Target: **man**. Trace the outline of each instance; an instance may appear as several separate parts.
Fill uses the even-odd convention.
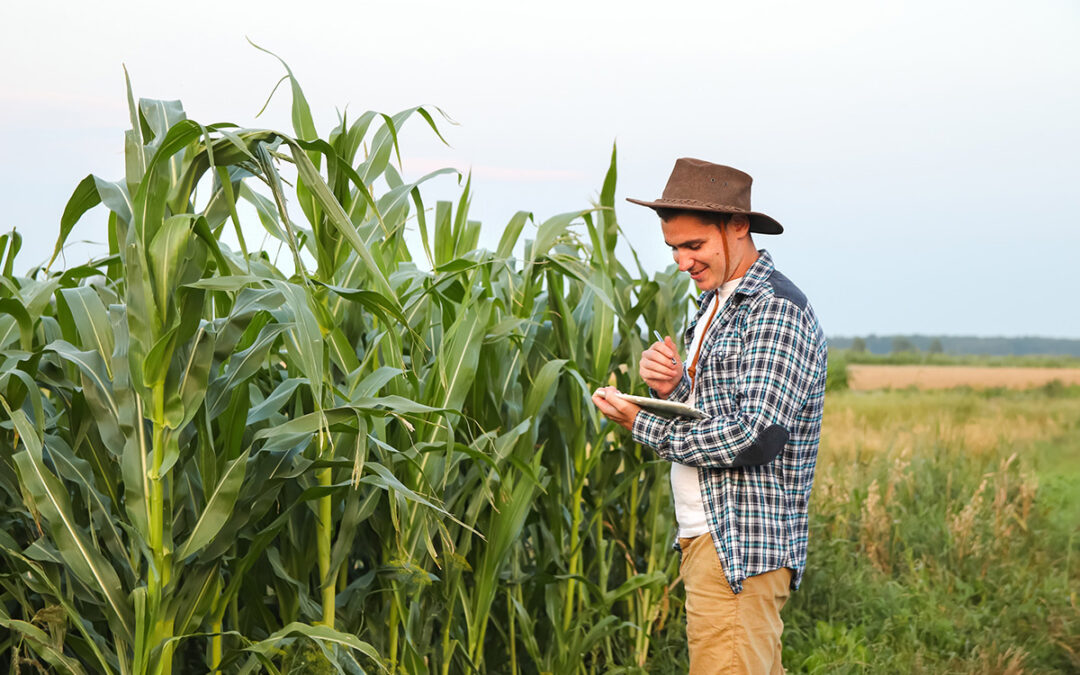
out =
[[[620,398],[613,387],[599,389],[592,399],[603,414],[632,432],[633,438],[672,463],[671,477],[682,559],[680,569],[686,592],[687,633],[691,673],[782,673],[780,612],[793,588],[797,588],[805,568],[808,523],[807,510],[818,448],[826,374],[826,343],[816,317],[804,294],[775,268],[768,252],[756,249],[751,233],[781,234],[781,224],[750,207],[751,176],[729,167],[687,158],[677,160],[661,199],[652,202],[628,200],[657,210],[664,236],[681,271],[689,273],[700,291],[699,309],[683,337],[687,358],[683,364],[670,336],[643,351],[639,372],[656,397],[689,403],[708,415],[708,419],[663,418]]]

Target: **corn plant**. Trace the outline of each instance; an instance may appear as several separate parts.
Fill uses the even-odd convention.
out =
[[[439,135],[435,108],[343,116],[325,138],[319,136],[301,86],[285,65],[292,102],[291,132],[189,121],[179,103],[128,97],[132,128],[125,135],[125,176],[116,182],[90,175],[78,185],[64,212],[54,255],[48,263],[16,277],[17,231],[0,239],[4,285],[0,290],[0,402],[5,412],[0,434],[0,624],[9,632],[0,649],[15,669],[33,664],[63,672],[131,673],[380,670],[405,673],[647,671],[652,640],[667,618],[676,559],[669,550],[672,518],[665,468],[596,414],[589,393],[603,383],[640,391],[636,361],[653,326],[674,333],[685,316],[689,288],[670,271],[651,280],[638,263],[632,272],[616,260],[615,155],[595,206],[540,221],[521,211],[506,225],[496,251],[478,250],[480,224],[470,218],[471,180],[453,202],[424,203],[423,184],[446,169],[408,183],[395,165],[400,129],[415,119]],[[55,268],[72,230],[98,202],[107,207],[108,256],[65,270]],[[241,218],[253,213],[273,246],[248,247]],[[289,259],[279,267],[267,251],[279,245]],[[419,232],[420,252],[405,243],[409,228]]]

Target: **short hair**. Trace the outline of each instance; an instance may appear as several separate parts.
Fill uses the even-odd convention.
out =
[[[682,216],[692,216],[697,218],[706,224],[711,224],[722,228],[730,223],[733,214],[677,208],[663,207],[656,207],[655,211],[662,221],[666,222],[675,218]]]

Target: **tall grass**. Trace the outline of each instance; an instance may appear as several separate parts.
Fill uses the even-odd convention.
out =
[[[810,559],[805,583],[785,612],[785,665],[796,672],[993,673],[1073,672],[1080,667],[1080,612],[1076,593],[1080,580],[1080,400],[1071,390],[1046,389],[1027,392],[838,392],[828,399],[812,518]]]

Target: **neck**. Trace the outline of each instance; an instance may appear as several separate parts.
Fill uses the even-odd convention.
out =
[[[760,256],[757,250],[751,246],[748,246],[737,259],[739,261],[733,272],[725,278],[723,283],[736,279],[741,278],[757,260]]]

